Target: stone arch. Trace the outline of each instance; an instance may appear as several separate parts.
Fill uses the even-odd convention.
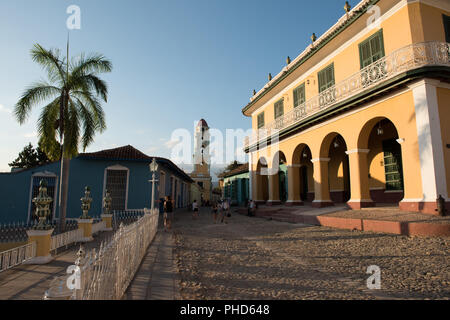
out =
[[[268,163],[266,158],[264,157],[260,157],[257,163],[256,172],[256,202],[260,203],[264,203],[269,199],[268,184]]]
[[[311,163],[312,155],[311,150],[307,144],[301,142],[294,150],[292,157],[291,173],[290,177],[293,181],[289,185],[289,191],[291,192],[289,196],[290,201],[294,204],[301,204],[304,202],[312,202],[314,199],[314,176],[313,178],[314,168],[312,161]]]
[[[397,127],[389,118],[380,116],[371,119],[364,124],[358,136],[358,149],[367,150],[367,169],[368,167],[370,197],[376,203],[398,203],[403,199],[404,194],[402,148]]]

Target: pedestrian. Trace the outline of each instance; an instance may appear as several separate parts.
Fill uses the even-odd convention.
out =
[[[172,214],[173,210],[173,205],[171,200],[169,196],[167,196],[165,197],[164,206],[164,228],[166,232],[171,229],[172,220],[170,217],[169,219],[169,214]],[[173,214],[172,217],[173,218]]]
[[[194,200],[193,205],[193,213],[192,215],[193,219],[199,218],[198,217],[198,213],[199,209],[198,204],[196,200]]]
[[[222,209],[221,222],[227,224],[227,220],[226,217],[228,216],[229,212],[229,204],[227,199],[225,199],[222,204]]]
[[[215,225],[217,223],[218,211],[218,205],[216,201],[215,200],[212,204],[212,211],[214,222]]]

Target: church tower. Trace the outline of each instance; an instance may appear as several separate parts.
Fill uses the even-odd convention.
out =
[[[190,175],[191,177],[199,187],[200,197],[199,199],[195,199],[199,203],[203,201],[211,201],[212,179],[210,173],[210,151],[209,147],[210,143],[210,139],[209,128],[207,122],[202,118],[197,125],[195,129],[193,162],[194,164],[194,171]]]

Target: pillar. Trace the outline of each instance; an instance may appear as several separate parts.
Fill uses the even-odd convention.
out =
[[[334,205],[330,197],[328,175],[328,164],[331,158],[318,158],[314,159],[310,159],[314,167],[314,182],[315,198],[312,204],[312,206],[317,208],[330,206]]]
[[[300,196],[300,185],[301,181],[299,181],[300,179],[300,165],[292,165],[287,167],[288,171],[288,199],[286,203],[286,205],[302,205],[304,204]]]
[[[54,229],[47,230],[27,230],[28,239],[28,243],[36,242],[36,257],[24,263],[28,264],[46,264],[52,261],[53,259],[50,252],[51,250],[51,235]]]
[[[276,205],[281,204],[280,198],[279,195],[279,178],[278,173],[274,174],[272,173],[274,172],[270,172],[270,175],[268,176],[269,188],[269,200],[267,201],[267,205]]]
[[[105,223],[105,230],[103,231],[112,231],[112,219],[113,215],[111,214],[103,214],[101,215],[102,221],[106,222]]]
[[[369,170],[367,157],[369,150],[367,149],[354,149],[345,152],[349,157],[350,185],[351,195],[350,199],[346,204],[352,209],[360,209],[364,207],[372,207],[376,204],[371,200],[369,182]]]
[[[440,82],[436,80],[424,79],[408,87],[412,90],[414,102],[416,126],[418,139],[417,143],[409,137],[404,136],[399,139],[402,144],[402,156],[404,164],[404,189],[405,193],[404,198],[400,203],[400,209],[408,211],[418,211],[437,215],[437,206],[436,199],[441,195],[446,201],[447,208],[450,209],[450,200],[448,192],[449,187],[446,182],[446,176],[444,154],[444,146],[441,131],[440,117],[445,117],[439,114],[437,91],[436,87]],[[421,182],[418,178],[418,173],[414,172],[413,170],[409,171],[408,156],[414,152],[413,145],[418,146]],[[422,194],[412,194],[408,189],[411,183],[420,183],[422,188]]]
[[[78,219],[78,228],[83,230],[83,238],[79,241],[82,242],[89,242],[94,240],[92,236],[92,229],[93,219]]]

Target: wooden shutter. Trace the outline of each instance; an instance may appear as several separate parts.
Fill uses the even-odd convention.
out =
[[[294,90],[294,108],[300,105],[305,102],[305,85],[303,84],[301,85],[295,89]]]
[[[264,112],[263,112],[259,114],[257,118],[258,125],[258,129],[262,128],[263,126],[264,128]]]
[[[284,114],[284,106],[283,99],[277,101],[274,106],[275,119],[276,119]]]
[[[381,30],[375,34],[360,44],[359,43],[360,61],[361,69],[362,69],[374,62],[380,59],[385,56],[384,47],[384,43],[382,30]]]
[[[318,73],[319,91],[320,92],[321,92],[331,87],[335,84],[334,71],[334,64],[331,64],[331,65],[327,67]]]

